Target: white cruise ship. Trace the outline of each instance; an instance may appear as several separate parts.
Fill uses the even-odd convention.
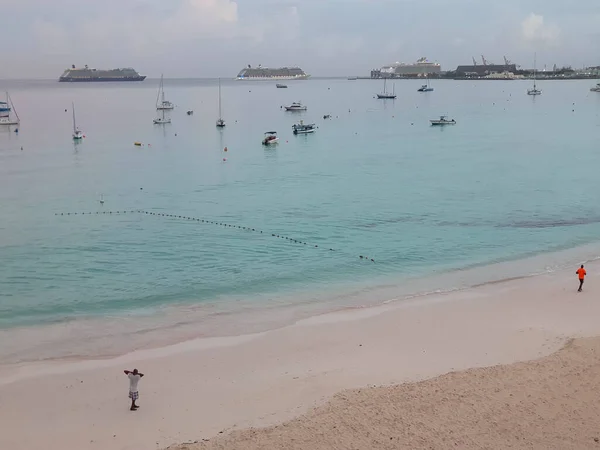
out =
[[[249,66],[241,70],[235,79],[242,80],[285,80],[306,79],[310,77],[310,75],[306,74],[300,67],[292,67],[270,68],[260,66],[256,67]]]

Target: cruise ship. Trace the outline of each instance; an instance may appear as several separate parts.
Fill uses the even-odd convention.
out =
[[[426,57],[422,57],[414,63],[409,63],[409,64],[398,62],[383,67],[378,71],[381,77],[409,76],[433,74],[437,74],[441,72],[441,67],[439,63],[429,62]]]
[[[310,77],[310,75],[306,74],[300,67],[292,67],[270,68],[260,66],[256,67],[249,66],[241,70],[237,76],[237,80],[283,80],[306,79]]]
[[[98,82],[131,81],[142,81],[147,77],[141,75],[132,68],[123,68],[107,70],[103,70],[90,68],[87,65],[83,68],[76,68],[74,64],[71,68],[66,70],[59,79],[60,82]]]

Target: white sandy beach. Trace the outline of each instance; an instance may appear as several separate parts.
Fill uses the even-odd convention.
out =
[[[557,352],[571,337],[600,336],[599,263],[587,264],[589,276],[583,292],[578,294],[575,270],[493,284],[451,294],[435,295],[373,308],[353,310],[315,317],[278,330],[247,336],[195,340],[169,347],[132,353],[117,358],[94,361],[51,362],[0,367],[0,448],[4,450],[33,449],[79,450],[84,449],[159,449],[178,443],[198,441],[249,427],[268,426],[292,419],[324,403],[341,390],[377,385],[390,385],[431,378],[448,372],[535,359]],[[127,380],[121,370],[135,367],[147,375],[140,383],[140,410],[133,412],[128,411]],[[524,391],[538,389],[531,378]],[[234,440],[228,445],[206,448],[237,448]]]

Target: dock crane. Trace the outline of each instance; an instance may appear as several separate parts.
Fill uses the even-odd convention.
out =
[[[485,58],[484,55],[481,55],[482,61],[484,66],[487,66],[488,64],[488,63]]]
[[[509,60],[508,60],[506,56],[504,56],[504,61],[506,66],[508,66],[512,64],[513,63]]]
[[[477,62],[475,58],[473,57],[472,56],[473,65],[476,66],[477,66]]]

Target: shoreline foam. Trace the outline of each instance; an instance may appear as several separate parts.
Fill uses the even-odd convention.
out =
[[[193,339],[237,336],[272,331],[315,316],[358,308],[369,308],[421,299],[425,302],[434,297],[510,281],[556,273],[581,262],[598,260],[599,245],[595,243],[565,251],[546,253],[527,258],[501,262],[480,267],[448,270],[431,276],[401,279],[380,279],[370,284],[359,284],[349,287],[336,286],[323,293],[309,291],[298,294],[286,294],[280,297],[270,295],[246,300],[234,299],[193,304],[169,305],[159,308],[151,314],[141,315],[136,312],[115,316],[74,319],[47,325],[0,329],[0,339],[6,343],[0,350],[0,371],[5,364],[78,360],[84,358],[104,359],[117,357],[138,350],[154,349],[178,344]],[[548,260],[553,262],[549,267]]]

